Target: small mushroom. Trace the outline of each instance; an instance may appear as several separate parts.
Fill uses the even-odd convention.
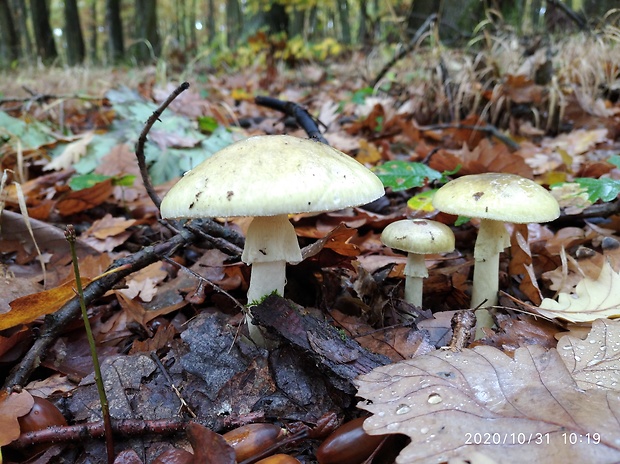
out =
[[[383,244],[394,249],[408,252],[406,266],[404,272],[406,277],[405,284],[405,300],[416,306],[422,306],[423,286],[423,279],[429,276],[426,268],[424,255],[429,254],[448,252],[453,251],[455,247],[455,239],[452,230],[444,224],[434,221],[423,219],[406,220],[395,221],[388,225],[381,234],[381,240]]]
[[[440,188],[433,197],[433,206],[438,210],[446,213],[480,219],[479,231],[474,250],[475,260],[471,306],[475,308],[481,305],[492,306],[496,304],[499,285],[499,254],[510,245],[510,237],[503,223],[538,223],[551,221],[559,217],[560,211],[556,199],[543,187],[531,180],[514,174],[496,173],[467,175],[449,182]],[[492,327],[493,322],[488,310],[476,310],[477,328]],[[481,338],[482,332],[477,330],[476,338]]]
[[[252,266],[248,297],[248,305],[273,292],[284,294],[286,262],[296,264],[303,260],[294,228],[288,219],[288,214],[333,211],[372,202],[384,194],[384,187],[376,175],[351,157],[327,145],[310,140],[284,135],[254,136],[235,143],[221,150],[187,173],[171,189],[162,201],[161,214],[163,218],[231,217],[250,216],[254,218],[248,228],[242,260]],[[250,324],[251,337],[255,340],[260,339],[257,329]]]

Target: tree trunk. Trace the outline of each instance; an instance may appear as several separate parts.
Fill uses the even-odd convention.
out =
[[[227,44],[231,49],[236,45],[243,27],[241,8],[238,0],[228,0],[226,3],[226,15],[227,37]]]
[[[108,52],[109,58],[112,63],[116,63],[124,58],[124,44],[122,23],[120,13],[120,0],[106,0],[106,24],[108,35]]]
[[[69,66],[74,66],[83,63],[85,56],[85,50],[84,39],[82,33],[78,8],[76,0],[64,0],[65,14],[65,35],[67,51],[67,62]]]
[[[97,0],[90,0],[90,16],[91,16],[89,48],[90,62],[94,64],[98,63],[98,21],[97,4]]]
[[[160,49],[160,42],[157,27],[157,2],[154,0],[135,0],[135,22],[136,26],[135,31],[138,42],[135,46],[135,50],[134,55],[138,63],[145,63],[154,59],[159,55]]]
[[[1,52],[0,59],[0,63],[6,63],[10,64],[19,59],[20,54],[19,39],[14,26],[14,21],[8,4],[8,0],[0,0],[0,48]]]
[[[16,22],[16,32],[20,41],[20,49],[24,51],[22,57],[31,60],[33,56],[33,50],[32,39],[27,25],[28,21],[27,9],[26,7],[25,0],[12,0],[12,6],[13,18]]]
[[[338,9],[338,13],[341,30],[342,43],[347,44],[351,44],[351,32],[349,20],[350,11],[348,3],[348,0],[338,0],[337,5]]]
[[[216,27],[215,14],[216,16],[215,9],[214,0],[208,0],[208,15],[206,23],[207,23],[208,35],[208,43],[211,44],[215,40],[216,34]]]
[[[42,59],[43,63],[48,64],[53,62],[58,56],[53,34],[49,21],[49,12],[47,6],[46,0],[31,0],[30,2],[32,23],[37,51],[37,55]]]

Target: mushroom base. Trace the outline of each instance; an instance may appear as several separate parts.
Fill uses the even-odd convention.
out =
[[[261,299],[276,291],[281,297],[284,293],[284,289],[286,281],[285,273],[286,269],[286,261],[273,261],[271,262],[253,262],[251,270],[250,282],[247,297],[248,305],[257,304]]]

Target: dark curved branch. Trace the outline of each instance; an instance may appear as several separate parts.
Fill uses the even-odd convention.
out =
[[[150,179],[150,175],[149,175],[144,152],[144,146],[147,140],[147,136],[155,122],[158,121],[163,112],[176,97],[189,88],[190,84],[187,82],[183,82],[180,86],[175,89],[168,97],[153,113],[148,119],[135,145],[135,152],[137,159],[140,172],[144,185],[149,196],[157,208],[160,209],[161,200],[156,193]]]
[[[255,103],[259,105],[274,109],[294,118],[301,128],[302,127],[311,139],[330,145],[322,135],[318,127],[317,122],[308,112],[304,107],[296,103],[285,101],[270,97],[262,96],[257,96],[255,99]]]

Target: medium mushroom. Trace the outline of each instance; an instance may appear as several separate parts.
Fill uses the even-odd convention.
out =
[[[294,228],[288,218],[288,214],[332,211],[371,202],[384,195],[384,187],[376,175],[351,157],[327,145],[310,140],[284,135],[253,136],[235,143],[221,150],[187,173],[171,189],[161,203],[162,218],[186,218],[251,216],[253,219],[248,228],[241,261],[253,265],[247,297],[249,305],[274,292],[284,295],[286,262],[294,264],[303,261]],[[257,329],[250,324],[253,339],[259,339]]]
[[[510,245],[510,237],[503,222],[520,223],[538,223],[551,221],[559,217],[560,211],[556,199],[543,187],[531,180],[514,174],[496,173],[484,173],[486,174],[467,175],[449,182],[440,188],[433,197],[433,206],[438,210],[446,213],[480,219],[480,226],[474,250],[475,259],[471,306],[475,308],[481,305],[492,306],[496,304],[499,284],[499,254]],[[488,310],[476,310],[477,328],[492,327],[493,322]],[[481,338],[482,332],[478,329],[476,337]]]
[[[452,230],[444,224],[434,221],[423,219],[416,219],[410,220],[406,219],[390,223],[381,234],[381,240],[383,244],[394,249],[408,252],[406,265],[404,271],[406,277],[405,284],[405,300],[416,306],[422,306],[423,286],[423,279],[429,276],[426,268],[424,255],[429,254],[448,252],[453,251],[455,247],[455,239]]]

